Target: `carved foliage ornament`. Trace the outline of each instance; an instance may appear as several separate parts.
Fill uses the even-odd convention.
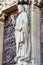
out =
[[[18,2],[15,0],[5,0],[5,4],[9,6],[16,4]]]
[[[5,0],[0,0],[0,2],[3,2]]]
[[[0,5],[0,11],[3,7],[3,4],[1,2]]]

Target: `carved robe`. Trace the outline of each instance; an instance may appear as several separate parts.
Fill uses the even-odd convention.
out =
[[[26,62],[27,59],[30,60],[30,54],[31,50],[30,41],[30,31],[29,33],[30,29],[30,28],[28,24],[29,24],[27,13],[23,11],[23,12],[20,13],[16,20],[15,33],[16,42],[17,54],[17,58],[21,60],[23,60],[23,58]]]

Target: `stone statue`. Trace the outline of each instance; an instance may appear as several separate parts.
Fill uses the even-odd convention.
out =
[[[13,26],[17,25],[16,24],[16,21],[13,14],[12,16],[11,14],[11,18]]]
[[[16,57],[18,60],[18,65],[21,65],[22,64],[21,60],[22,62],[23,60],[23,65],[27,64],[28,62],[26,61],[30,61],[31,54],[31,50],[30,37],[30,27],[29,23],[31,22],[28,21],[28,17],[27,14],[24,10],[23,6],[22,5],[18,5],[18,10],[19,14],[16,20],[15,32],[16,44],[16,51],[17,49],[16,53],[17,53]]]

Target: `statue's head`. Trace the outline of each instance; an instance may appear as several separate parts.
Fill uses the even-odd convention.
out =
[[[12,18],[10,19],[14,19],[14,15],[9,16]]]
[[[22,6],[24,7],[24,11],[27,12],[29,10],[29,6],[25,4]]]
[[[23,11],[24,11],[23,5],[18,5],[18,13],[22,12]]]

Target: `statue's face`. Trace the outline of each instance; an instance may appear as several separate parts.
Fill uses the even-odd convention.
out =
[[[11,15],[11,19],[15,18],[14,17],[14,15]]]
[[[20,12],[24,10],[23,5],[18,5],[18,12]]]

